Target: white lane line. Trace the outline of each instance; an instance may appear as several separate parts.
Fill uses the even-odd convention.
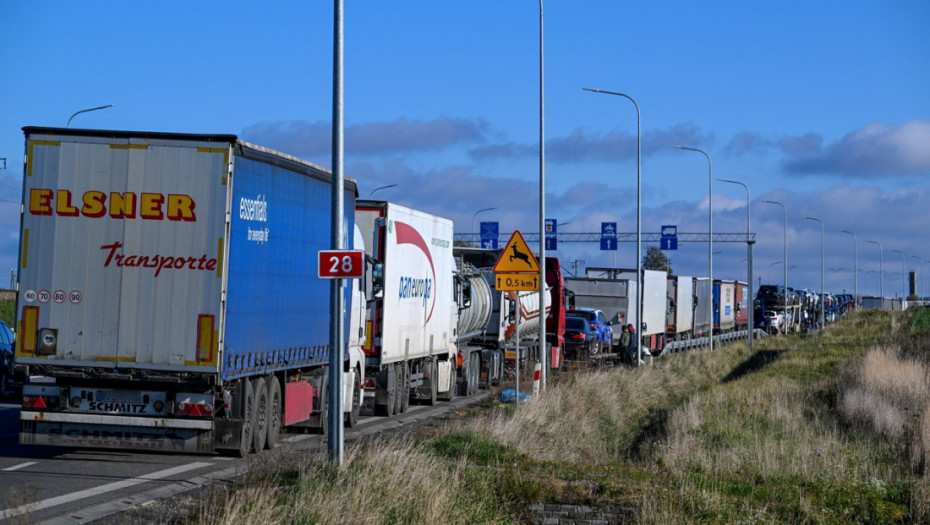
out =
[[[183,465],[142,476],[128,479],[52,498],[31,503],[10,509],[0,510],[0,520],[7,519],[25,514],[90,497],[96,496],[144,483],[168,477],[185,472],[209,466],[210,463],[196,462],[187,465]]]
[[[2,471],[13,471],[33,465],[37,464],[37,462],[28,462],[16,465],[2,469]]]

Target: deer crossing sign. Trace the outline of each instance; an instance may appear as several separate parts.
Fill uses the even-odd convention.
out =
[[[531,291],[538,288],[538,276],[540,272],[540,268],[535,257],[519,231],[515,231],[502,251],[494,267],[494,271],[496,275],[497,290],[522,290]]]

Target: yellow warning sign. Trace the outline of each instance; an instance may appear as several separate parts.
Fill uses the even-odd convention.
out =
[[[523,237],[519,230],[514,232],[498,259],[494,267],[494,273],[540,273],[540,268],[535,257]]]
[[[499,291],[539,291],[539,274],[525,274],[503,273],[495,275],[495,289]]]

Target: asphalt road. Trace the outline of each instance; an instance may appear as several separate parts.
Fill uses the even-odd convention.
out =
[[[143,453],[115,450],[78,450],[47,446],[22,446],[18,444],[19,406],[8,402],[0,402],[0,524],[17,523],[69,524],[90,522],[156,500],[170,497],[218,481],[231,479],[248,469],[248,460],[216,455],[176,455],[161,453]],[[411,405],[407,413],[390,418],[378,417],[363,417],[356,429],[346,429],[345,438],[349,441],[438,416],[479,403],[490,395],[483,391],[478,395],[439,403],[435,406]],[[305,434],[287,434],[282,446],[311,451],[325,451],[325,443],[321,435]]]

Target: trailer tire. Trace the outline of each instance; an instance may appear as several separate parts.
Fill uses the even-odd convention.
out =
[[[253,389],[255,402],[254,403],[253,430],[252,435],[253,441],[252,448],[255,453],[261,452],[265,447],[267,441],[268,421],[268,393],[267,384],[264,377],[259,377],[254,380]]]
[[[358,423],[361,410],[361,386],[360,371],[356,369],[354,375],[352,401],[352,407],[345,417],[345,421],[346,427],[352,428],[356,426]]]
[[[282,398],[280,382],[276,376],[270,375],[267,380],[268,400],[268,411],[267,436],[265,444],[265,449],[273,449],[279,444],[282,427],[282,417],[283,413],[282,406]]]
[[[239,447],[233,452],[236,456],[242,458],[247,456],[251,450],[253,439],[252,434],[253,430],[254,408],[254,395],[251,381],[247,379],[242,379],[241,396],[239,402],[241,409],[241,425],[239,435]]]

